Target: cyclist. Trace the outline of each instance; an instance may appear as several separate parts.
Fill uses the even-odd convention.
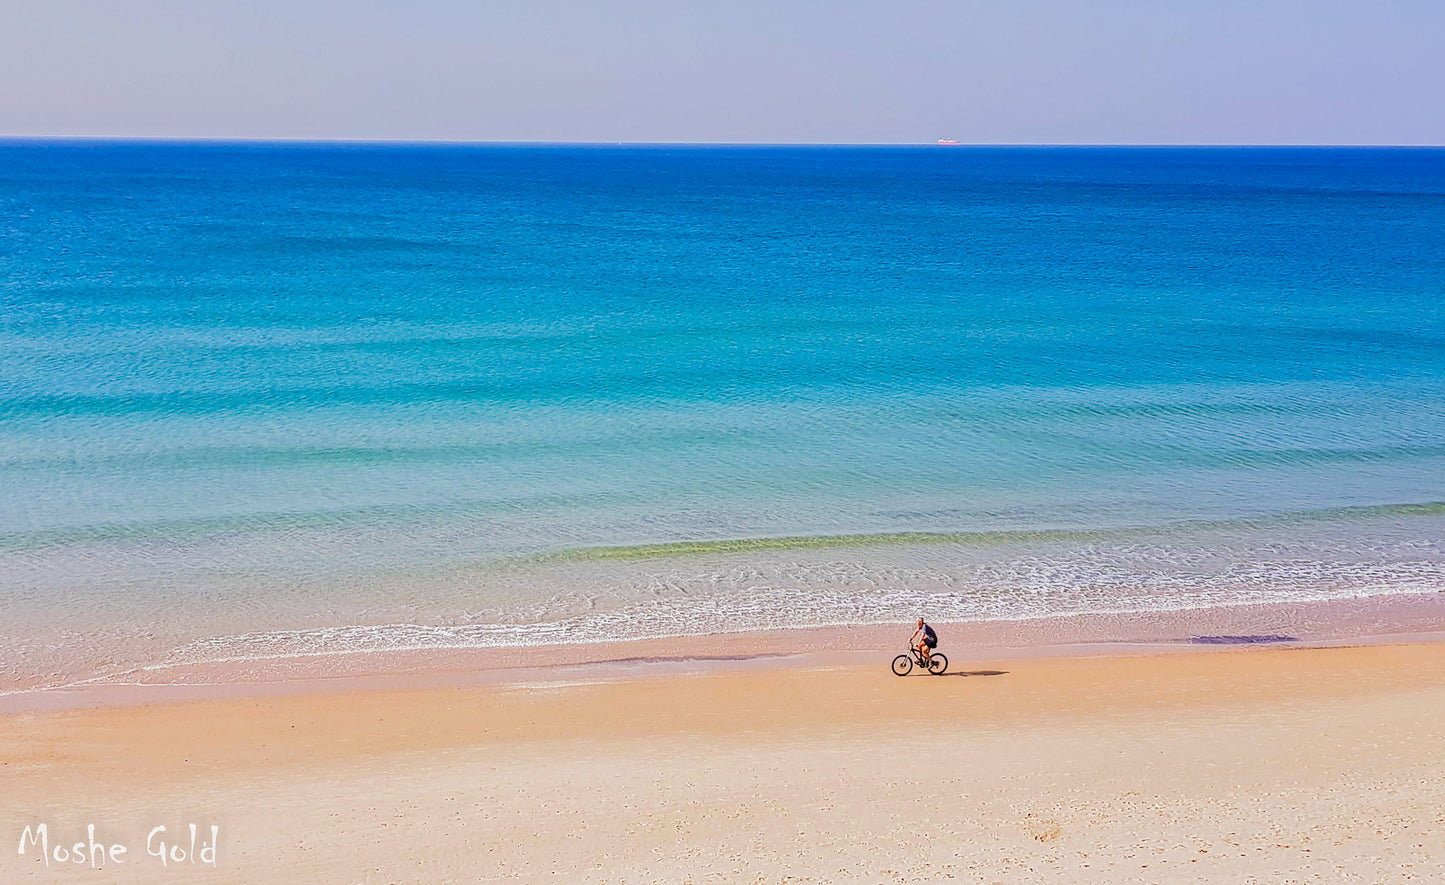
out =
[[[924,622],[924,619],[920,617],[917,622],[918,626],[910,641],[911,645],[916,649],[924,663],[925,667],[929,666],[931,655],[931,650],[936,647],[938,642],[936,634],[932,627]]]

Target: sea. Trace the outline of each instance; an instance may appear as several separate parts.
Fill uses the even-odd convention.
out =
[[[196,663],[388,650],[522,646],[845,624],[975,621],[1440,593],[1445,571],[1445,149],[645,146],[236,143],[11,140],[0,142],[0,689],[22,690],[109,679]]]

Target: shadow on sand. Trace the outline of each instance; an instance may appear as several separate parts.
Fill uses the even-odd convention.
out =
[[[1009,671],[995,670],[974,670],[972,671],[949,671],[938,675],[947,676],[970,677],[986,677],[1007,675]]]

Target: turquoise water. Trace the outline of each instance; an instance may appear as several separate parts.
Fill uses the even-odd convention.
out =
[[[1440,508],[1391,508],[1445,499],[1445,150],[1245,149],[990,149],[347,146],[9,142],[0,150],[0,613],[28,635],[64,635],[52,662],[17,635],[6,668],[17,675],[64,667],[66,643],[149,640],[124,662],[287,635],[290,649],[360,644],[505,642],[883,618],[927,604],[956,617],[1230,602],[1270,593],[1308,598],[1440,588]],[[837,540],[710,546],[707,541],[833,537]]]

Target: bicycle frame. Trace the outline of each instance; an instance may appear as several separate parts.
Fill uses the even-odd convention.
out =
[[[916,667],[926,672],[937,675],[945,671],[948,665],[947,657],[935,649],[931,650],[930,658],[926,661],[923,656],[916,647],[909,645],[907,654],[900,654],[894,659],[893,668],[895,675],[904,676]]]

